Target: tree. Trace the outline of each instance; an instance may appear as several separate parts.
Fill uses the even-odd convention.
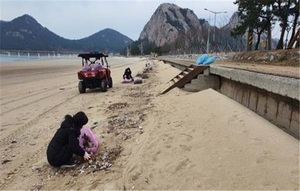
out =
[[[255,49],[257,49],[259,43],[260,37],[263,32],[269,30],[268,35],[270,35],[270,29],[272,25],[271,23],[276,21],[280,21],[280,25],[281,29],[280,38],[276,47],[278,49],[283,49],[285,33],[290,28],[292,32],[289,43],[292,43],[292,39],[294,38],[296,31],[298,27],[299,9],[299,0],[254,0],[250,1],[246,0],[237,0],[233,3],[238,4],[238,13],[241,19],[240,25],[235,28],[231,33],[234,37],[235,36],[245,33],[248,29],[252,29],[256,32],[257,36],[257,41]],[[293,21],[290,27],[289,19],[292,15]]]
[[[288,46],[288,48],[292,48],[293,44],[293,39],[294,39],[296,35],[296,31],[298,26],[298,23],[297,25],[299,18],[299,0],[297,1],[295,1],[293,5],[291,5],[295,7],[291,7],[290,11],[292,12],[290,13],[294,15],[294,18],[292,28],[292,32]]]
[[[250,1],[246,0],[237,0],[233,3],[238,5],[238,14],[241,19],[241,21],[239,25],[231,31],[232,36],[236,36],[244,34],[247,31],[252,31],[256,33],[257,37],[257,41],[255,46],[255,50],[257,50],[259,46],[261,34],[269,27],[271,22],[271,18],[267,11],[266,6],[268,6],[269,1],[267,0],[254,0]]]
[[[280,22],[281,31],[280,38],[278,43],[276,49],[283,49],[284,39],[285,32],[288,26],[288,18],[290,14],[290,7],[292,2],[290,1],[292,0],[275,0],[273,5],[273,9],[275,16],[277,16],[279,19],[281,23]]]

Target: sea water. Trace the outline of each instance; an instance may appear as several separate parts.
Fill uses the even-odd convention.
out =
[[[12,55],[4,54],[0,54],[0,63],[9,62],[21,61],[33,59],[37,59],[37,57],[29,56],[30,57],[23,55]]]
[[[29,60],[40,59],[50,59],[67,58],[73,58],[77,55],[55,55],[57,56],[51,55],[30,55],[6,54],[0,54],[0,63],[16,62],[20,62]]]

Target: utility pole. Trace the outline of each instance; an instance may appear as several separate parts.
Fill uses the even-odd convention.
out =
[[[269,25],[267,31],[268,36],[267,37],[267,50],[271,50],[272,48],[272,41],[271,26],[272,28],[271,18],[270,13],[271,15],[270,11],[270,7],[268,4],[267,9],[267,16],[269,20]]]
[[[140,47],[140,52],[142,56],[144,54],[143,50],[144,52],[143,47],[143,42],[141,42]]]
[[[207,11],[208,11],[214,14],[214,29],[213,38],[213,42],[215,42],[215,38],[216,26],[216,15],[219,14],[223,13],[227,13],[227,11],[219,12],[213,11],[206,8],[203,9]]]
[[[209,40],[210,30],[208,27],[208,32],[207,43],[206,52],[208,55],[210,51],[209,50],[209,42],[210,44]]]

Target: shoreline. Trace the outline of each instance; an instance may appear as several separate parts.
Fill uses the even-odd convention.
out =
[[[15,63],[31,61],[36,60],[41,61],[46,60],[50,60],[59,59],[57,60],[64,59],[72,59],[77,57],[76,55],[70,56],[72,55],[56,56],[41,56],[35,55],[37,56],[30,55],[32,56],[22,55],[8,55],[0,54],[0,64],[11,63]]]

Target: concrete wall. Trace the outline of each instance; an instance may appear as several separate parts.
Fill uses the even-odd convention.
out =
[[[210,74],[218,75],[219,76],[235,81],[250,85],[267,91],[270,92],[287,97],[298,100],[299,102],[300,98],[299,91],[299,86],[300,80],[298,79],[291,78],[265,74],[254,72],[236,69],[214,66],[210,66]]]
[[[299,120],[299,99],[299,86],[297,83],[297,79],[289,79],[280,77],[264,75],[251,72],[222,68],[214,69],[210,68],[191,81],[191,83],[185,85],[183,89],[192,92],[201,91],[210,88],[212,88],[229,97],[241,104],[250,109],[271,122],[277,126],[298,139],[299,139],[299,131],[300,127]]]
[[[300,90],[300,80],[298,79],[284,77],[264,74],[242,70],[220,67],[211,65],[210,68],[196,78],[192,80],[190,84],[186,84],[183,89],[189,91],[200,91],[205,89],[212,88],[240,103],[268,120],[280,128],[298,139],[300,138],[299,131],[300,127],[299,120],[300,116],[299,112]],[[187,66],[182,65],[171,61],[171,65],[181,70]]]
[[[219,90],[221,93],[231,98],[260,115],[274,124],[281,128],[295,137],[299,139],[299,102],[298,100],[275,94],[259,88],[224,78],[221,78],[221,87]]]
[[[198,75],[197,78],[193,79],[190,83],[186,84],[183,89],[186,91],[192,92],[196,92],[204,90],[210,88],[215,89],[219,89],[220,87],[220,77],[216,75],[210,75],[209,70],[210,69],[206,69],[203,74]]]

